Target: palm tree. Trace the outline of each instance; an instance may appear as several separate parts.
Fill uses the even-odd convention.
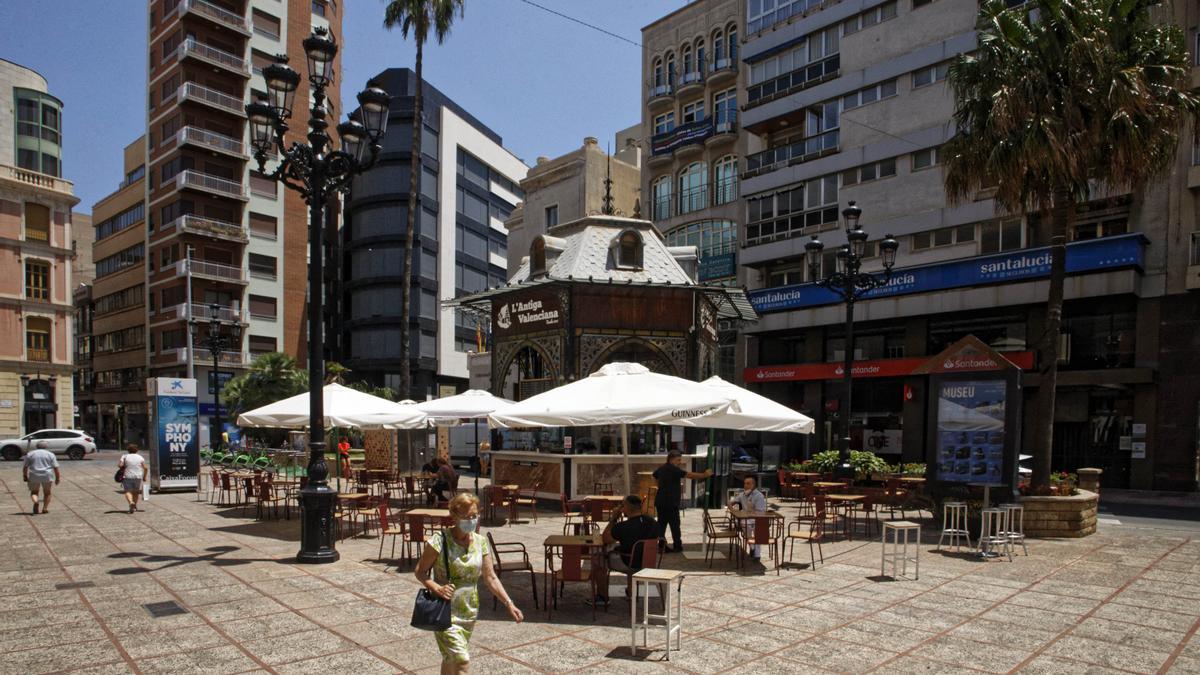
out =
[[[248,371],[228,382],[222,390],[231,411],[242,412],[299,394],[307,390],[308,380],[307,371],[298,368],[294,358],[284,353],[274,352],[257,356]]]
[[[411,397],[411,382],[409,320],[413,242],[420,205],[420,192],[422,176],[421,161],[421,145],[423,121],[423,48],[432,27],[439,45],[443,43],[450,29],[456,14],[461,17],[464,11],[464,0],[390,0],[385,9],[384,25],[390,30],[399,27],[405,40],[411,35],[416,45],[414,100],[410,171],[410,189],[408,201],[402,284],[402,305],[404,316],[400,329],[401,397]]]
[[[979,47],[976,53],[959,56],[949,67],[949,81],[955,95],[956,134],[943,148],[946,193],[952,202],[969,201],[983,189],[994,189],[997,207],[1012,213],[1039,214],[1042,227],[1051,226],[1038,239],[1050,241],[1051,265],[1045,329],[1038,342],[1040,381],[1037,393],[1032,452],[1034,456],[1032,487],[1039,491],[1049,484],[1067,238],[1073,227],[1079,206],[1091,196],[1142,191],[1149,181],[1168,170],[1177,156],[1181,123],[1196,112],[1199,100],[1190,88],[1188,58],[1183,33],[1177,25],[1156,23],[1149,14],[1157,0],[1035,0],[1010,10],[1004,0],[989,0],[982,6],[977,24]]]

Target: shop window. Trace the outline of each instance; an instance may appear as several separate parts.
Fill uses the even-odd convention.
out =
[[[1028,348],[1026,323],[1025,316],[1017,314],[1007,314],[964,318],[958,317],[932,320],[929,325],[928,354],[936,354],[967,335],[973,335],[998,351],[1022,351]]]
[[[1106,309],[1103,313],[1078,313],[1091,310],[1089,306],[1072,304],[1067,307],[1062,322],[1062,337],[1060,341],[1060,366],[1065,369],[1088,370],[1125,367],[1135,366],[1136,314],[1132,308],[1111,310]]]

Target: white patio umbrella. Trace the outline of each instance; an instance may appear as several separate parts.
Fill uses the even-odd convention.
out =
[[[323,388],[325,423],[327,427],[402,429],[425,427],[427,415],[413,406],[400,404],[332,382]],[[238,426],[276,428],[303,428],[309,425],[309,393],[306,392],[238,415]]]
[[[439,426],[457,424],[461,419],[484,420],[492,413],[502,408],[512,405],[513,401],[492,395],[489,391],[474,389],[460,394],[422,402],[414,407],[427,414],[430,422]],[[475,430],[475,446],[476,466],[479,466],[479,429],[476,421]],[[479,492],[479,476],[477,470],[475,480],[475,493]]]
[[[668,424],[731,410],[740,410],[732,397],[715,389],[686,379],[654,373],[639,363],[616,362],[608,364],[589,376],[513,404],[489,415],[489,423],[499,427],[588,426],[620,424],[626,493],[630,488],[630,472],[627,428],[629,424]]]
[[[736,401],[739,411],[728,410],[691,419],[681,419],[670,423],[682,426],[771,432],[813,433],[815,424],[813,419],[761,395],[726,381],[716,375],[700,383]]]

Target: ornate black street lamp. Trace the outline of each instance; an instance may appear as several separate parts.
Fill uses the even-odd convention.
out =
[[[251,128],[251,143],[259,169],[265,173],[268,159],[273,159],[273,151],[279,152],[279,164],[269,176],[301,194],[310,208],[308,279],[308,359],[310,407],[308,483],[300,492],[302,516],[301,545],[296,561],[303,563],[328,563],[339,559],[333,540],[332,516],[336,492],[327,485],[328,469],[324,458],[325,438],[323,402],[324,360],[323,303],[323,224],[328,197],[348,189],[352,177],[371,167],[377,159],[388,116],[389,94],[373,85],[358,94],[360,121],[351,118],[336,127],[341,147],[335,151],[327,131],[326,88],[332,84],[332,66],[338,47],[326,29],[317,28],[302,43],[306,53],[312,99],[306,144],[293,143],[288,148],[284,138],[301,75],[287,65],[284,55],[262,70],[270,98],[246,105]],[[363,158],[363,150],[369,147],[369,157]]]
[[[218,303],[209,304],[210,317],[207,334],[202,334],[203,323],[192,319],[191,328],[195,344],[208,349],[213,361],[212,377],[214,396],[214,436],[216,440],[211,442],[214,450],[223,448],[223,430],[220,400],[221,383],[219,367],[219,358],[222,353],[236,347],[240,351],[242,329],[236,320],[230,325],[229,333],[221,333],[222,322],[219,315],[221,307]]]
[[[889,234],[878,244],[884,270],[882,276],[860,271],[869,235],[859,226],[862,210],[851,200],[847,208],[842,211],[848,243],[839,248],[836,255],[836,269],[825,278],[820,278],[824,245],[815,234],[804,246],[811,279],[817,284],[832,291],[842,298],[846,306],[844,355],[843,366],[843,400],[840,409],[843,421],[843,432],[839,449],[839,463],[835,473],[841,478],[852,478],[854,473],[850,463],[850,444],[852,401],[852,368],[854,357],[854,303],[871,290],[886,285],[891,277],[899,243]]]

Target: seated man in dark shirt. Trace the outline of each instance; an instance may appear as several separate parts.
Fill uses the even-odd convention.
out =
[[[642,499],[635,495],[627,495],[620,507],[614,510],[612,518],[602,533],[602,539],[606,547],[607,555],[593,567],[600,573],[597,580],[599,588],[597,596],[600,601],[607,602],[607,579],[609,570],[620,572],[630,575],[641,568],[642,547],[634,548],[638,541],[649,540],[656,543],[658,535],[658,525],[654,518],[644,514]]]

